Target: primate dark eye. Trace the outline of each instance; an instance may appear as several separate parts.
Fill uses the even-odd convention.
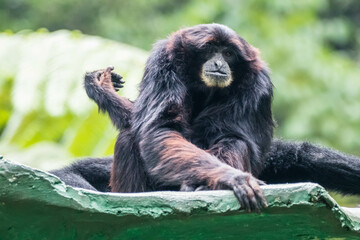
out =
[[[231,57],[233,55],[231,51],[230,50],[226,50],[224,53],[225,56],[227,57]]]

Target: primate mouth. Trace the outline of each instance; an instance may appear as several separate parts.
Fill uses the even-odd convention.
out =
[[[227,73],[224,72],[220,70],[215,70],[217,71],[206,71],[205,73],[209,75],[220,76],[222,77],[227,76]]]
[[[233,80],[231,76],[230,77],[227,73],[220,71],[204,71],[202,75],[201,76],[202,81],[209,87],[219,87],[221,88],[229,86]]]

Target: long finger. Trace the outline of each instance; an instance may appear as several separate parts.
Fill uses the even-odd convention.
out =
[[[252,211],[255,211],[259,213],[260,211],[261,206],[259,206],[257,199],[253,190],[250,186],[245,185],[244,188],[246,192],[246,195],[249,200],[249,203]]]
[[[121,80],[123,78],[120,74],[113,72],[111,72],[112,78],[114,80]]]
[[[248,212],[250,212],[251,209],[249,203],[248,199],[245,197],[244,197],[246,194],[244,190],[241,187],[235,186],[233,188],[234,193],[240,204],[241,208],[247,211]]]
[[[264,195],[263,191],[259,185],[258,185],[254,179],[252,179],[249,181],[249,185],[253,191],[257,200],[259,207],[262,208],[267,207],[267,203],[265,198]]]
[[[117,83],[113,83],[113,86],[116,88],[121,88],[124,86],[121,84]]]

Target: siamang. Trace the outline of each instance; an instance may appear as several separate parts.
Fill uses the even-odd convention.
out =
[[[100,110],[108,113],[114,125],[121,131],[116,142],[113,158],[83,160],[63,169],[52,172],[70,185],[96,190],[106,191],[108,182],[112,192],[137,192],[161,190],[174,190],[191,191],[201,189],[232,189],[243,208],[249,211],[258,211],[267,205],[260,185],[266,183],[277,183],[307,181],[317,182],[325,187],[345,193],[360,194],[360,159],[331,150],[306,143],[293,143],[273,139],[274,123],[271,110],[272,96],[272,85],[266,65],[261,59],[258,50],[249,44],[228,27],[217,24],[205,24],[179,30],[155,45],[146,64],[138,98],[133,102],[119,96],[116,92],[124,83],[121,76],[113,72],[113,67],[85,74],[85,88],[89,97],[96,102]]]

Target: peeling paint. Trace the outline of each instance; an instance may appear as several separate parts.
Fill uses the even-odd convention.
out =
[[[124,193],[103,193],[69,187],[52,174],[1,159],[0,164],[0,239],[136,239],[140,238],[153,239],[209,239],[219,237],[230,239],[242,237],[244,239],[281,239],[336,238],[356,239],[360,238],[360,213],[359,209],[341,208],[320,185],[310,183],[273,185],[263,186],[264,191],[269,207],[260,214],[249,214],[239,209],[240,205],[231,191],[170,192]]]

